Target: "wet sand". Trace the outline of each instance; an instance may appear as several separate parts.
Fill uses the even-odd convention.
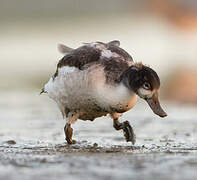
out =
[[[40,96],[34,92],[29,93],[1,94],[0,110],[1,114],[0,129],[0,179],[14,179],[18,180],[25,179],[70,179],[74,180],[83,179],[107,179],[119,179],[124,180],[129,179],[146,179],[150,180],[157,179],[171,179],[175,180],[182,179],[195,179],[197,175],[197,120],[196,107],[164,103],[164,108],[168,113],[168,117],[164,119],[155,116],[145,102],[141,101],[137,104],[135,108],[122,116],[121,121],[129,120],[134,128],[137,138],[136,144],[134,146],[129,143],[125,142],[122,131],[116,131],[112,126],[112,120],[108,117],[97,118],[94,122],[86,121],[79,121],[73,125],[74,133],[74,139],[77,140],[77,144],[68,146],[64,140],[64,134],[63,132],[64,122],[58,109],[53,101],[44,96]]]

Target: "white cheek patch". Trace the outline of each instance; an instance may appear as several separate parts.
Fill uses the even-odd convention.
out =
[[[151,97],[152,95],[152,91],[151,90],[147,90],[143,88],[140,88],[138,91],[139,95],[142,97]]]

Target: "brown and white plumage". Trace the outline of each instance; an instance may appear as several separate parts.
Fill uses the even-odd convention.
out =
[[[159,87],[159,79],[156,73],[149,68],[133,62],[132,58],[126,51],[119,47],[119,41],[112,41],[108,43],[99,42],[87,43],[77,49],[73,49],[63,45],[59,46],[60,51],[66,55],[59,61],[55,74],[53,76],[45,86],[43,91],[48,93],[49,97],[56,101],[68,125],[70,125],[78,119],[85,120],[93,120],[98,117],[109,114],[116,120],[120,114],[126,112],[134,106],[137,100],[137,94],[141,97],[149,99],[153,96],[153,90],[156,91]],[[152,89],[143,89],[142,81],[138,81],[137,72],[139,76],[144,73],[138,73],[142,70],[153,75],[147,75],[146,79],[150,77],[153,86]],[[165,116],[164,112],[160,111],[161,116]],[[137,87],[140,83],[140,87]]]
[[[116,108],[118,112],[119,111],[123,112],[130,108],[135,104],[136,100],[136,95],[128,90],[122,83],[119,83],[121,73],[134,63],[131,56],[122,49],[112,43],[106,44],[98,42],[94,43],[90,43],[86,44],[78,49],[72,50],[59,61],[56,72],[50,80],[45,86],[44,90],[48,93],[49,97],[50,97],[56,101],[64,117],[68,116],[68,113],[78,114],[78,118],[84,120],[92,120],[100,116],[105,115],[110,112],[112,113]],[[67,122],[70,121],[68,117]]]

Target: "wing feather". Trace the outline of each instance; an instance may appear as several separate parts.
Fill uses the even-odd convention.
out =
[[[119,47],[120,42],[115,40],[110,42],[106,44],[101,42],[91,43],[87,43],[83,46],[80,47],[76,49],[73,49],[60,60],[57,66],[57,68],[56,72],[53,77],[54,79],[58,74],[58,69],[64,66],[76,67],[77,68],[81,70],[85,69],[83,68],[87,68],[92,65],[91,64],[95,63],[99,64],[104,67],[107,79],[111,81],[117,81],[119,78],[122,72],[127,69],[133,60],[132,58],[126,51]],[[107,56],[102,56],[103,52],[108,52]]]

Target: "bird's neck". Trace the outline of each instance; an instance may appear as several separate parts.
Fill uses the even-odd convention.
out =
[[[135,83],[137,76],[137,71],[136,67],[130,66],[132,67],[130,67],[123,72],[120,78],[120,82],[131,91],[135,92]]]

